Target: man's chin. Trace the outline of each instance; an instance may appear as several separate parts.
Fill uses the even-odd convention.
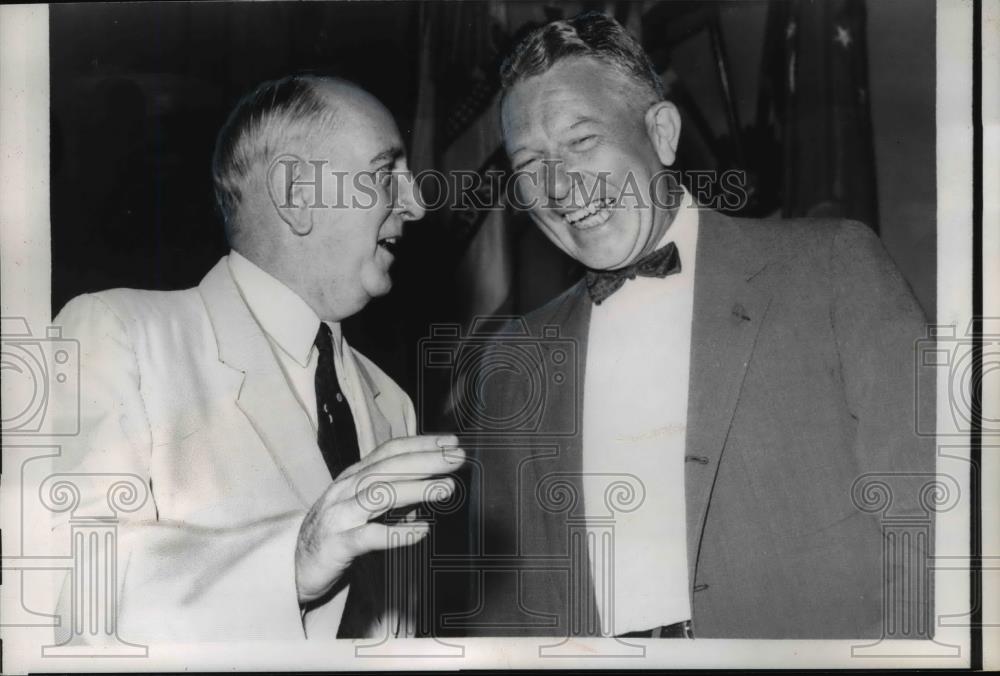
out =
[[[606,253],[597,253],[591,254],[584,253],[574,257],[576,260],[586,267],[593,270],[614,270],[624,267],[630,263],[632,257],[628,255],[610,255]]]
[[[376,289],[366,289],[367,301],[370,301],[384,296],[388,294],[391,290],[391,285],[387,285]]]
[[[377,298],[386,295],[391,291],[392,285],[391,279],[387,276],[386,280],[381,282],[375,283],[374,281],[363,285],[364,290],[369,299]]]
[[[385,295],[392,289],[392,281],[389,270],[391,265],[391,261],[380,260],[377,258],[362,266],[359,275],[361,288],[368,297],[373,298]]]
[[[575,251],[569,252],[571,256],[583,265],[594,270],[611,270],[624,267],[637,257],[634,240],[628,243],[622,242],[621,234],[623,234],[620,230],[616,232],[608,231],[588,242],[577,239]]]

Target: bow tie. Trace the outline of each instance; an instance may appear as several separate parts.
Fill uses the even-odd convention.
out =
[[[681,271],[681,264],[676,245],[671,241],[667,246],[660,248],[629,265],[615,270],[588,270],[586,274],[586,284],[588,292],[593,302],[598,305],[613,294],[624,285],[627,280],[633,279],[637,276],[662,278]]]

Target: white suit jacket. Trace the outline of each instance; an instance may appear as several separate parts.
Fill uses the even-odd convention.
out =
[[[108,513],[106,474],[135,476],[148,486],[149,496],[138,510],[118,515],[118,634],[125,640],[203,641],[335,637],[339,619],[320,607],[301,616],[294,580],[294,552],[298,530],[306,511],[332,482],[307,415],[296,400],[265,336],[242,299],[224,257],[194,289],[165,292],[118,289],[80,296],[68,303],[56,319],[66,337],[80,341],[80,434],[63,445],[55,468],[83,486],[76,514]],[[352,348],[344,356],[355,359],[365,392],[366,410],[356,412],[362,455],[390,438],[415,434],[415,413],[409,397],[380,369]],[[395,616],[381,618],[371,629],[372,635],[400,631]],[[73,415],[74,402],[55,402],[58,415]]]

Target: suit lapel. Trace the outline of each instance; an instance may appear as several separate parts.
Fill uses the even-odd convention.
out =
[[[542,346],[553,346],[571,341],[575,348],[575,363],[569,377],[573,383],[572,387],[548,388],[542,430],[557,434],[558,453],[527,464],[530,469],[526,474],[527,484],[537,490],[545,476],[557,474],[571,485],[577,500],[574,507],[567,512],[554,513],[542,511],[541,518],[520,519],[520,523],[530,541],[548,543],[548,552],[561,555],[570,551],[568,519],[581,519],[584,515],[584,497],[582,453],[583,429],[583,403],[587,350],[592,305],[584,284],[580,282],[565,293],[564,302],[557,304],[554,311],[542,320],[542,326],[553,325],[559,328],[558,339],[542,340]],[[589,557],[585,556],[575,572],[578,576],[571,587],[564,586],[567,580],[545,576],[525,576],[524,599],[532,606],[562,615],[568,624],[572,618],[597,618],[598,614],[591,580]],[[546,364],[553,363],[546,352]]]
[[[235,397],[237,405],[244,413],[303,504],[308,507],[314,503],[330,483],[331,477],[317,448],[316,436],[307,415],[291,390],[267,339],[251,314],[234,281],[225,257],[208,273],[199,286],[217,339],[220,361],[243,376]]]
[[[751,252],[738,226],[731,219],[703,208],[700,213],[693,312],[685,470],[685,483],[689,578],[691,585],[695,584],[699,549],[713,487],[750,358],[770,300],[770,294],[759,281],[766,262]]]
[[[541,428],[545,436],[558,437],[559,450],[550,462],[544,463],[544,473],[538,462],[531,465],[536,471],[534,486],[546,474],[553,472],[563,473],[573,484],[580,499],[579,508],[582,509],[582,459],[583,407],[584,385],[591,304],[584,285],[580,283],[567,292],[565,301],[557,306],[554,312],[542,321],[542,326],[554,325],[559,328],[558,342],[562,344],[570,340],[575,347],[576,361],[570,377],[574,384],[570,387],[548,388],[543,404],[544,410]],[[552,342],[541,341],[544,349]],[[544,358],[548,361],[549,355],[545,354]]]
[[[549,345],[554,340],[562,344],[570,340],[575,348],[576,363],[570,376],[575,382],[575,387],[549,388],[545,403],[545,416],[550,422],[542,428],[564,432],[570,431],[568,421],[572,421],[572,434],[566,436],[566,442],[562,445],[560,471],[582,473],[582,455],[583,401],[589,328],[592,305],[584,284],[580,282],[569,290],[564,303],[559,304],[551,316],[543,322],[543,326],[552,325],[559,327],[559,339],[549,339]]]

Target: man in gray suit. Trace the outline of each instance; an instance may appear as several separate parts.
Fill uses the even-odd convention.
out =
[[[544,396],[532,412],[523,371],[499,369],[483,380],[480,428],[473,460],[479,490],[473,551],[506,562],[476,576],[472,589],[475,612],[464,622],[484,634],[557,634],[647,637],[814,638],[880,637],[888,621],[910,620],[908,637],[928,636],[931,607],[925,556],[932,551],[929,533],[902,547],[904,554],[883,561],[883,533],[878,517],[856,506],[858,488],[870,477],[893,477],[893,509],[917,514],[920,488],[934,480],[934,442],[915,435],[915,413],[934,415],[925,382],[917,389],[913,374],[915,341],[925,333],[924,314],[871,230],[859,223],[834,220],[744,220],[703,208],[664,170],[674,162],[681,121],[643,50],[619,24],[597,13],[537,28],[517,46],[502,67],[501,125],[522,203],[550,241],[589,269],[584,279],[498,337],[482,368],[489,369],[533,336]],[[906,590],[893,587],[902,578],[914,581]]]

